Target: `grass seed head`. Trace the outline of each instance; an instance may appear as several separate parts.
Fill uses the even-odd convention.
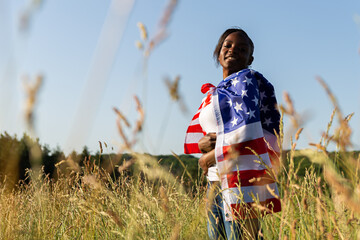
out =
[[[147,31],[145,26],[142,22],[138,22],[137,25],[140,31],[141,37],[142,40],[145,41],[149,38],[148,37]]]
[[[300,135],[303,130],[303,128],[299,128],[296,133],[295,135],[295,139],[298,140]]]

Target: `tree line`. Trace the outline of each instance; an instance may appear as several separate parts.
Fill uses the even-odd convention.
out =
[[[58,177],[57,168],[59,163],[65,160],[71,160],[79,168],[83,168],[87,161],[97,166],[107,168],[111,165],[111,169],[108,169],[108,173],[115,179],[120,175],[116,168],[133,158],[130,153],[120,154],[113,153],[105,154],[98,151],[92,155],[85,145],[81,153],[74,151],[67,155],[58,147],[54,149],[50,149],[48,145],[41,145],[38,139],[31,139],[26,133],[20,138],[9,135],[7,132],[0,134],[0,185],[6,181],[15,186],[19,182],[23,184],[28,184],[30,180],[27,169],[31,169],[31,147],[35,145],[41,150],[41,163],[43,175],[51,179]],[[176,176],[184,178],[185,180],[202,178],[200,170],[198,166],[198,158],[191,155],[182,155],[178,156],[170,155],[159,155],[153,156],[161,166],[165,168]],[[126,172],[131,176],[134,171],[134,167],[129,167]]]
[[[123,166],[125,162],[132,160],[133,156],[127,153],[123,154],[119,154],[113,153],[105,154],[98,151],[92,155],[85,145],[81,153],[74,151],[66,156],[60,148],[50,149],[48,145],[41,145],[38,139],[34,140],[25,134],[19,139],[16,135],[12,136],[5,132],[0,135],[0,186],[6,182],[11,185],[16,186],[19,182],[25,184],[29,183],[30,179],[28,173],[28,169],[31,169],[31,146],[35,145],[40,149],[41,155],[41,163],[43,175],[51,179],[56,179],[61,168],[60,163],[64,162],[63,172],[67,174],[71,174],[71,169],[83,169],[86,163],[105,169],[108,174],[115,180],[119,175],[119,166]],[[196,182],[204,182],[205,180],[201,170],[198,165],[198,158],[192,155],[184,155],[179,156],[169,155],[164,155],[150,156],[156,159],[159,164],[174,175],[190,185]],[[306,169],[313,168],[317,174],[322,175],[322,167],[303,156],[298,155],[292,159],[297,176],[305,176]],[[330,152],[329,155],[336,165],[337,165],[341,173],[347,167],[342,165],[342,156],[335,152]],[[283,151],[282,161],[285,168],[289,168],[289,159],[290,151]],[[126,170],[127,174],[131,176],[137,171],[133,166],[129,166]],[[359,159],[359,151],[346,153],[352,155],[355,159]]]

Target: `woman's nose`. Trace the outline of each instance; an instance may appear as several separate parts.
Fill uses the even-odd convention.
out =
[[[235,46],[234,48],[233,46],[229,48],[229,52],[233,53],[236,52]]]

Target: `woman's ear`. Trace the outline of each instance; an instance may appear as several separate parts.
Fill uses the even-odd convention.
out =
[[[254,57],[252,55],[249,59],[248,65],[251,65],[254,59]]]

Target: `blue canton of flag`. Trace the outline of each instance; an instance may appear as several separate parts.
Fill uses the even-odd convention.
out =
[[[224,132],[230,132],[244,125],[260,121],[260,94],[258,86],[258,81],[254,78],[252,70],[247,69],[231,75],[219,84],[217,88],[218,92],[220,109],[224,124]]]
[[[263,75],[258,72],[247,69],[233,74],[232,74],[218,85],[219,100],[219,104],[224,124],[224,132],[229,132],[247,124],[261,121],[263,128],[274,134],[274,130],[279,134],[279,127],[280,115],[277,109],[277,105],[276,98],[274,94],[274,89],[271,83],[263,77]]]

